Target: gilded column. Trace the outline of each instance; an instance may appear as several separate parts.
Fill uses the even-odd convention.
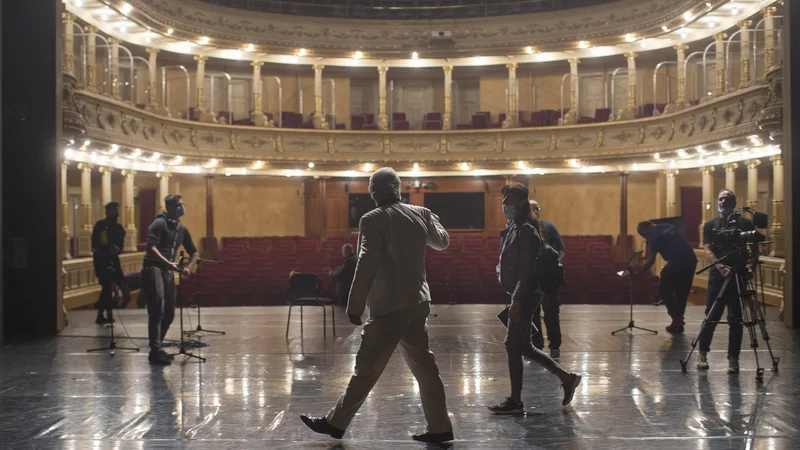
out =
[[[85,83],[88,90],[93,92],[97,92],[96,75],[96,39],[95,34],[99,31],[96,27],[90,26],[85,26],[84,29],[85,33],[90,34],[87,36],[86,55],[86,65],[87,71]]]
[[[758,167],[762,162],[758,159],[746,160],[746,163],[748,176],[747,185],[747,195],[746,206],[755,208],[758,204]]]
[[[667,113],[672,113],[682,109],[685,105],[685,96],[686,84],[684,68],[685,70],[685,52],[688,48],[688,45],[684,44],[680,44],[673,47],[676,51],[677,57],[677,94],[675,102],[667,105],[664,112]]]
[[[80,163],[77,168],[81,171],[81,190],[80,218],[81,228],[78,232],[78,256],[89,256],[92,254],[91,247],[91,234],[93,226],[92,219],[91,190],[91,178],[92,166],[84,163]]]
[[[109,37],[108,42],[111,47],[111,65],[110,69],[111,79],[111,95],[116,99],[121,99],[120,88],[119,59],[119,39]]]
[[[163,203],[165,198],[170,194],[169,189],[169,179],[172,173],[166,172],[161,172],[156,174],[159,180],[158,194],[157,198],[156,211],[157,213],[161,211],[163,207]]]
[[[101,202],[103,206],[111,202],[112,200],[111,177],[114,168],[102,166],[98,170],[101,174],[102,178],[101,179],[102,183],[101,194]]]
[[[64,239],[64,246],[62,258],[65,259],[71,259],[70,248],[70,243],[71,233],[70,226],[71,220],[69,212],[68,194],[67,185],[67,170],[69,163],[65,161],[61,165],[61,202],[62,224],[62,232]]]
[[[447,130],[451,129],[452,117],[452,80],[453,66],[443,66],[444,76],[444,107],[442,129]]]
[[[736,176],[735,172],[738,167],[738,163],[728,163],[723,165],[725,172],[725,188],[735,192],[736,187],[735,184]]]
[[[665,172],[666,176],[666,217],[673,217],[677,215],[677,200],[676,175],[680,172],[677,170],[669,170]]]
[[[146,50],[149,55],[149,72],[148,95],[148,109],[157,109],[157,56],[160,50],[153,48],[147,48]]]
[[[715,61],[716,73],[715,96],[722,96],[725,91],[726,63],[725,60],[725,41],[728,37],[727,33],[718,33],[713,35],[715,42]]]
[[[261,67],[265,64],[261,61],[254,61],[250,63],[253,68],[252,89],[252,96],[253,108],[251,112],[251,119],[254,123],[255,126],[266,127],[270,127],[274,126],[274,122],[265,115],[262,110],[262,88]]]
[[[518,63],[511,63],[506,65],[509,73],[507,87],[508,85],[508,116],[502,125],[503,128],[511,128],[517,126],[518,116],[517,80],[516,75],[516,71],[518,67]]]
[[[752,24],[752,20],[742,20],[738,25],[741,31],[740,36],[740,83],[739,87],[743,88],[747,86],[751,80],[750,75],[751,66],[750,63],[750,33],[749,29]]]
[[[379,82],[379,100],[378,123],[379,129],[384,131],[389,129],[389,121],[387,111],[387,103],[386,74],[389,69],[387,66],[378,66]]]
[[[628,89],[628,97],[626,106],[618,111],[616,115],[616,120],[633,120],[636,116],[636,66],[635,59],[638,54],[635,52],[629,52],[624,55],[627,59],[628,73],[627,71]]]
[[[64,71],[74,75],[74,25],[75,15],[69,12],[65,12],[61,14],[64,21],[65,31],[64,44]]]
[[[126,229],[126,234],[124,252],[133,252],[137,251],[137,235],[134,192],[134,179],[136,172],[131,170],[125,170],[121,172],[124,177],[123,202],[124,207],[123,224]],[[162,200],[156,199],[158,203]]]
[[[315,64],[313,67],[315,73],[314,84],[314,88],[315,110],[312,117],[312,121],[315,129],[328,129],[329,126],[325,117],[323,101],[323,89],[322,70],[324,69],[324,65]],[[335,95],[335,93],[331,93],[331,95]]]
[[[715,216],[716,209],[714,205],[715,203],[715,193],[713,189],[714,184],[713,175],[715,168],[714,166],[706,166],[700,168],[702,176],[702,199],[701,222],[699,228],[699,238],[700,248],[703,244],[703,230],[705,222],[711,219]]]
[[[217,118],[213,111],[209,111],[205,107],[204,83],[205,77],[205,64],[208,59],[208,57],[204,55],[198,55],[193,58],[197,61],[196,76],[196,110],[200,122],[209,123],[217,123]]]
[[[784,168],[781,155],[773,155],[770,159],[773,163],[773,213],[774,217],[771,223],[770,234],[770,239],[772,242],[770,256],[782,258],[785,257],[785,232],[784,225],[786,220],[785,216],[784,193]]]
[[[764,19],[765,42],[764,61],[764,72],[763,77],[770,68],[775,65],[775,56],[776,52],[775,45],[774,20],[774,13],[776,12],[777,8],[773,6],[769,6],[764,8],[762,11]]]
[[[576,58],[569,59],[570,67],[570,110],[565,115],[562,122],[564,124],[576,124],[579,117],[578,114],[578,93],[579,81],[578,66],[580,62],[580,59]]]

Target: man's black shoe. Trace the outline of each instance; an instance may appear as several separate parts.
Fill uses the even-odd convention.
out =
[[[412,438],[417,441],[424,442],[434,443],[439,444],[447,442],[454,440],[453,431],[438,433],[430,433],[428,432],[421,434],[412,435]]]
[[[95,323],[98,325],[104,325],[108,323],[106,318],[100,314],[97,315]]]
[[[171,360],[166,354],[159,352],[150,352],[148,359],[149,363],[153,365],[162,365],[166,366],[171,364]]]
[[[170,354],[165,351],[162,349],[161,349],[158,351],[171,361],[174,360],[174,354]]]
[[[300,418],[312,431],[322,434],[326,434],[336,439],[341,439],[346,431],[337,428],[329,424],[326,418],[320,416],[319,418],[306,415],[301,415]]]

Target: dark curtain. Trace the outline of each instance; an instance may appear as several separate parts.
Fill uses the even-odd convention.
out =
[[[143,189],[139,191],[138,199],[139,211],[138,236],[139,243],[143,243],[146,242],[147,236],[147,231],[151,223],[154,221],[156,213],[156,189]]]
[[[699,187],[681,187],[681,205],[682,215],[685,219],[686,231],[686,237],[689,243],[694,247],[699,247],[699,227],[701,223],[702,201],[702,189]]]

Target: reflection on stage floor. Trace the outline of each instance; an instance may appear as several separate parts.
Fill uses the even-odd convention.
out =
[[[227,335],[201,338],[208,346],[193,351],[209,359],[205,364],[178,356],[171,367],[158,368],[147,365],[146,314],[143,310],[124,310],[115,328],[118,346],[130,346],[129,333],[142,352],[86,353],[85,349],[106,345],[107,329],[93,324],[94,311],[73,311],[69,316],[71,326],[58,337],[0,348],[0,448],[128,449],[179,448],[214,449],[293,448],[395,449],[424,447],[409,438],[425,428],[417,385],[397,352],[341,442],[313,434],[297,418],[302,413],[323,414],[332,406],[347,384],[360,338],[358,329],[350,325],[342,311],[337,316],[337,337],[322,335],[322,314],[318,307],[304,309],[304,338],[300,340],[299,315],[295,310],[288,340],[284,337],[287,307],[256,307],[252,308],[209,308],[203,311],[203,327],[227,331]],[[777,322],[774,308],[768,315],[773,348],[781,359],[780,374],[771,374],[765,346],[758,353],[767,370],[763,386],[755,384],[755,357],[746,338],[741,358],[742,371],[738,376],[726,374],[727,325],[719,325],[709,358],[712,370],[699,374],[691,363],[688,375],[681,374],[679,361],[688,349],[702,321],[702,307],[688,307],[687,334],[673,337],[662,330],[669,321],[664,308],[636,306],[637,325],[661,330],[658,335],[610,335],[628,322],[628,306],[564,305],[561,315],[564,337],[560,362],[565,368],[585,375],[571,406],[562,409],[558,380],[538,366],[526,364],[523,396],[528,414],[522,417],[491,416],[486,407],[507,397],[509,385],[503,341],[504,330],[495,317],[501,305],[434,305],[429,321],[431,341],[445,385],[456,439],[452,448],[475,449],[708,449],[737,448],[769,449],[800,448],[800,382],[800,335]],[[178,338],[177,319],[167,338]]]

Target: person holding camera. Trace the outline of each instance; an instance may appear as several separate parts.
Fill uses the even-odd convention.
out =
[[[656,256],[660,254],[666,263],[660,274],[659,293],[672,319],[672,323],[665,328],[667,332],[675,334],[683,333],[685,324],[684,315],[698,260],[690,244],[678,234],[674,226],[666,223],[657,225],[650,221],[641,221],[637,227],[637,231],[647,241],[647,258],[639,273],[631,274],[633,280],[639,279],[650,271],[656,260]]]
[[[557,292],[549,295],[545,295],[541,304],[534,312],[531,330],[531,339],[534,346],[541,351],[544,347],[544,336],[542,332],[541,317],[544,312],[544,323],[547,330],[551,358],[556,359],[560,357],[560,347],[562,340],[560,325],[560,301]],[[541,226],[542,236],[545,242],[558,252],[558,262],[562,261],[566,254],[564,243],[558,230],[552,223],[541,219],[542,208],[536,200],[531,200],[530,203],[532,212]]]
[[[118,223],[120,212],[120,206],[118,202],[111,202],[105,205],[106,218],[100,220],[94,225],[91,237],[93,265],[95,273],[101,286],[101,291],[98,301],[98,311],[95,323],[101,325],[108,323],[113,323],[113,285],[118,285],[121,289],[123,282],[123,276],[119,256],[123,248],[126,231],[122,225]]]
[[[178,195],[168,195],[165,199],[166,212],[160,213],[149,227],[142,270],[142,289],[146,295],[148,315],[149,362],[154,365],[169,365],[172,359],[162,348],[163,341],[174,318],[175,310],[175,287],[174,272],[178,272],[187,277],[199,256],[188,229],[179,221],[185,212],[182,197]],[[175,261],[180,245],[190,254],[190,262],[181,268]]]
[[[581,380],[581,376],[564,370],[549,356],[532,345],[530,331],[534,311],[540,304],[544,295],[539,287],[540,280],[535,280],[536,263],[541,241],[538,222],[532,214],[528,196],[528,188],[520,183],[512,183],[502,187],[503,203],[502,210],[509,220],[508,227],[501,232],[501,255],[497,270],[499,279],[503,287],[511,296],[505,344],[508,360],[511,389],[511,395],[502,402],[489,407],[490,411],[496,414],[524,414],[524,406],[521,398],[523,370],[522,356],[524,355],[560,378],[564,391],[562,405],[566,406],[570,403]]]
[[[709,370],[707,356],[716,326],[722,316],[723,308],[727,308],[727,320],[729,327],[728,359],[729,363],[728,373],[739,373],[739,357],[743,335],[742,308],[738,291],[746,289],[746,281],[749,274],[747,263],[757,262],[758,256],[757,244],[749,244],[750,255],[738,255],[723,261],[717,261],[736,249],[723,237],[726,231],[737,232],[755,230],[754,221],[733,212],[736,206],[736,194],[728,189],[723,189],[718,196],[717,203],[719,216],[704,223],[703,236],[705,254],[709,263],[716,263],[714,268],[709,270],[706,304],[707,321],[699,336],[699,350],[697,358],[697,370]],[[715,302],[727,279],[734,283],[729,282],[716,305]],[[738,274],[739,288],[735,285]]]

